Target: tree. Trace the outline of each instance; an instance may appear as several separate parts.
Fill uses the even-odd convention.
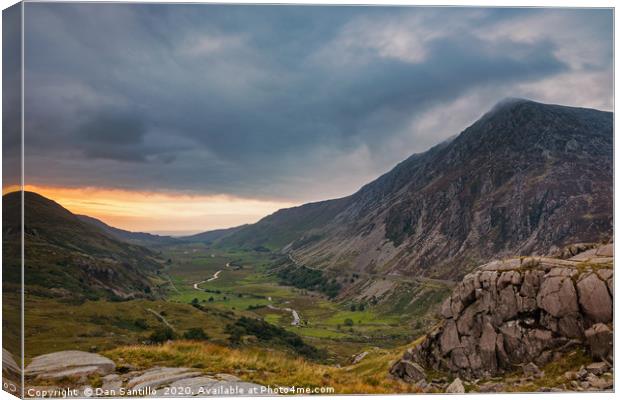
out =
[[[355,304],[353,304],[350,306],[350,310],[353,312],[357,311],[356,310],[356,308]]]
[[[344,321],[345,326],[353,326],[353,320],[348,318]]]
[[[215,301],[214,300],[213,296],[212,296],[210,297],[209,297],[208,301],[211,302]]]

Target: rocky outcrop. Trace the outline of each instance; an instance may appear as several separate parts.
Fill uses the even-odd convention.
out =
[[[107,358],[97,354],[80,351],[61,351],[35,357],[25,369],[25,376],[37,379],[51,380],[72,377],[79,377],[92,375],[94,374],[107,375],[115,370],[115,363]]]
[[[612,333],[608,324],[612,323],[613,287],[613,250],[610,245],[599,248],[584,250],[590,254],[578,254],[566,260],[547,257],[528,257],[488,263],[464,277],[441,307],[441,322],[420,345],[408,351],[392,368],[392,375],[414,382],[421,378],[419,374],[406,366],[412,363],[431,369],[439,369],[464,378],[491,376],[520,367],[532,374],[536,372],[535,367],[544,365],[560,352],[578,346],[586,346],[594,359],[610,360],[612,356]]]
[[[85,397],[163,396],[177,397],[198,396],[252,395],[267,394],[265,387],[254,383],[240,381],[238,377],[227,374],[205,375],[200,369],[171,367],[155,367],[142,371],[138,370],[128,371],[124,368],[118,368],[112,360],[97,354],[78,351],[63,351],[35,357],[25,370],[27,383],[26,394],[29,389],[34,397],[42,397],[37,394],[53,393],[60,387],[64,388],[73,384],[76,396]],[[88,385],[89,378],[99,376],[101,384],[94,388]],[[58,381],[58,387],[52,385]],[[45,382],[46,386],[38,385]]]

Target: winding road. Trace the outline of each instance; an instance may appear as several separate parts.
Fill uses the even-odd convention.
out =
[[[193,284],[193,288],[197,290],[203,290],[199,288],[199,285],[204,284],[202,283],[210,282],[219,278],[219,274],[224,270],[218,270],[218,271],[214,273],[212,277],[207,279]],[[228,268],[230,267],[230,262],[226,263],[225,267]]]
[[[299,326],[301,322],[300,317],[297,311],[293,309],[289,308],[282,308],[276,307],[272,305],[267,305],[268,308],[274,310],[291,312],[292,314],[293,320],[291,323],[292,326]]]
[[[272,305],[267,305],[268,308],[273,310],[290,312],[292,314],[293,320],[291,323],[292,326],[298,326],[301,324],[301,320],[299,314],[296,310],[289,308],[282,308],[276,307]],[[204,283],[210,282],[218,279],[220,274],[224,270],[217,270],[213,275],[213,276],[207,279],[193,284],[193,288],[196,290],[203,290],[199,286]],[[225,268],[230,268],[230,262],[225,264]],[[268,300],[271,301],[271,297],[269,297]]]

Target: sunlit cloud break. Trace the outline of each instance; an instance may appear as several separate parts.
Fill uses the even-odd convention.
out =
[[[182,193],[134,191],[119,189],[89,187],[79,188],[27,185],[26,190],[36,192],[55,201],[75,214],[83,214],[97,218],[112,226],[133,231],[142,231],[165,234],[190,234],[213,229],[231,227],[253,222],[280,209],[297,205],[292,203],[237,197],[223,194],[215,195],[191,195]]]

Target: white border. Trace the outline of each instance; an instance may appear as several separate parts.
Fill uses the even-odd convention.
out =
[[[378,0],[373,1],[363,0],[340,0],[336,1],[324,0],[305,1],[291,0],[285,2],[252,0],[235,1],[231,0],[205,1],[135,0],[137,1],[120,1],[116,3],[175,3],[260,4],[338,5],[371,5],[386,6],[395,5],[418,6],[504,7],[535,7],[614,8],[614,22],[616,14],[614,2],[609,0],[591,0],[587,1],[579,0],[503,0],[475,0],[471,1],[461,0],[427,0],[423,1],[409,0],[392,0],[388,1]],[[513,394],[487,394],[450,395],[446,394],[430,395],[377,395],[371,397],[378,399],[406,399],[431,398],[440,400],[457,398],[468,399],[515,399],[529,397],[533,394],[517,393]],[[614,396],[607,393],[541,393],[536,395],[550,400],[559,399],[568,400],[588,398],[593,400],[598,399],[608,399]],[[618,98],[615,89],[615,75],[619,70],[614,58],[614,128],[618,121],[615,112],[615,105]],[[23,87],[24,83],[22,78],[22,180],[24,180],[23,169],[23,127],[24,123],[23,94]],[[620,209],[620,197],[614,192],[614,216]],[[4,9],[16,3],[14,0],[0,0],[0,7]],[[616,133],[614,129],[614,166],[620,151],[616,145]],[[0,400],[13,399],[16,398],[4,391],[0,391]],[[617,32],[614,25],[614,55],[617,54],[618,48]],[[620,313],[615,299],[614,304],[614,321],[618,321]],[[349,399],[356,396],[328,396],[333,399]],[[618,187],[619,179],[618,174],[614,174],[614,188]],[[619,254],[620,246],[615,242],[614,254]],[[618,286],[619,277],[614,273],[614,286]],[[614,359],[618,359],[620,351],[616,345]],[[295,398],[307,399],[316,398],[310,396],[295,396]],[[22,66],[23,62],[23,20],[22,22]],[[614,382],[618,385],[618,374],[614,372]],[[614,231],[614,238],[618,237],[618,230],[616,225]],[[45,2],[38,0],[29,0],[29,2]],[[2,167],[0,153],[0,177]],[[2,56],[0,52],[0,65]],[[0,92],[2,87],[0,81]]]

